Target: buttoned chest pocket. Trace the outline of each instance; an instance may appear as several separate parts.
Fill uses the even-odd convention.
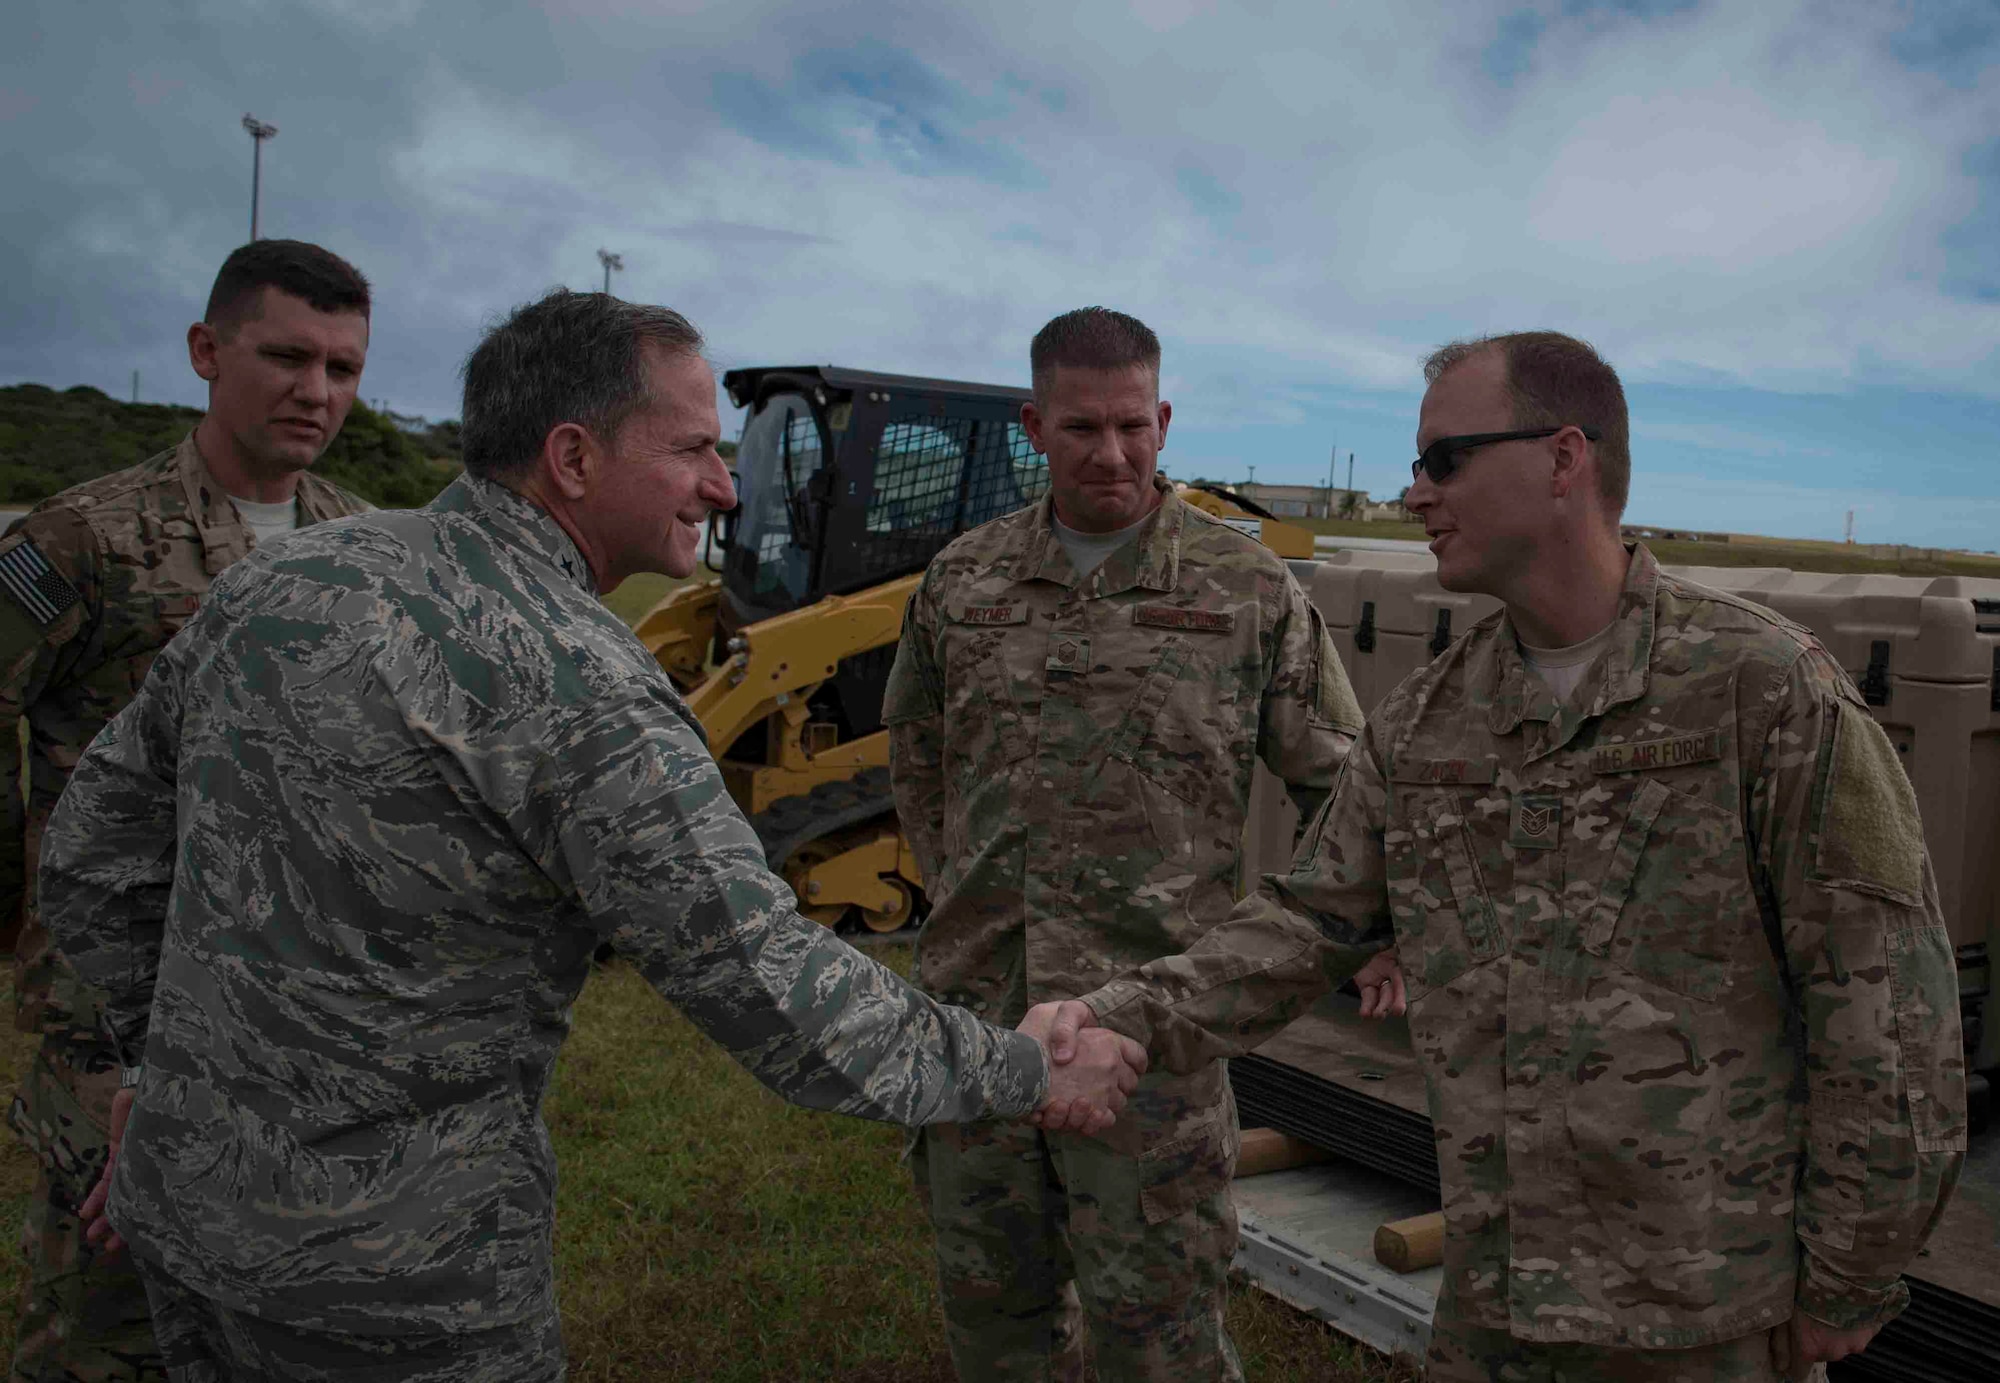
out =
[[[1500,861],[1482,858],[1474,825],[1479,799],[1475,790],[1415,792],[1402,800],[1392,829],[1385,834],[1384,847],[1399,954],[1412,1000],[1449,983],[1476,965],[1506,954],[1507,939],[1494,888]]]
[[[1620,790],[1608,808],[1616,830],[1607,827],[1584,867],[1597,881],[1594,898],[1581,922],[1583,949],[1645,981],[1687,998],[1712,1001],[1729,993],[1745,963],[1747,939],[1763,936],[1737,815],[1650,778]]]
[[[1182,637],[1165,641],[1152,667],[1145,673],[1108,746],[1108,757],[1124,761],[1171,796],[1191,806],[1204,807],[1219,801],[1238,802],[1247,790],[1251,755],[1243,733],[1239,700],[1211,660]]]
[[[142,688],[158,653],[197,615],[202,597],[199,592],[166,592],[136,596],[109,606],[103,617],[103,660],[84,681],[91,691],[109,703],[112,714]]]
[[[982,636],[953,650],[946,660],[946,771],[962,796],[972,793],[981,783],[1001,777],[1012,764],[1032,754],[1035,740],[1028,706],[1007,667],[998,640]]]

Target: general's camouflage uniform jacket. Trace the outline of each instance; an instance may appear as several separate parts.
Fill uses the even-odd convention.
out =
[[[166,648],[141,694],[85,755],[50,826],[41,875],[46,924],[83,977],[109,991],[107,1014],[127,1055],[146,1067],[111,1198],[112,1219],[139,1254],[203,1295],[267,1318],[349,1332],[484,1328],[551,1311],[554,1159],[538,1106],[594,948],[606,939],[765,1084],[801,1104],[909,1124],[1024,1114],[1042,1100],[1046,1071],[1037,1045],[938,1005],[800,916],[724,789],[697,724],[643,645],[594,597],[588,565],[546,512],[501,487],[462,477],[427,508],[324,525],[245,561],[218,581],[186,635]]]
[[[1158,961],[1088,997],[1094,1010],[1179,1070],[1253,1046],[1393,938],[1409,985],[1411,1031],[1436,1127],[1447,1226],[1443,1312],[1529,1340],[1654,1348],[1692,1346],[1774,1326],[1795,1308],[1842,1328],[1887,1320],[1908,1298],[1898,1278],[1944,1205],[1965,1149],[1965,1088],[1956,974],[1911,790],[1892,748],[1844,674],[1808,632],[1750,603],[1663,575],[1643,547],[1631,559],[1614,643],[1563,706],[1525,668],[1505,614],[1491,616],[1383,702],[1293,864],[1186,955]]]
[[[17,723],[27,719],[29,796],[24,813],[18,792],[0,793],[0,915],[15,940],[17,1026],[44,1036],[44,1051],[8,1118],[50,1166],[65,1200],[94,1181],[97,1167],[70,1167],[65,1126],[79,1104],[90,1123],[104,1123],[117,1065],[102,1038],[95,1003],[58,964],[38,916],[35,871],[46,823],[78,760],[95,736],[138,691],[157,652],[189,621],[217,574],[254,550],[252,531],[208,472],[191,433],[179,445],[136,466],[66,490],[18,521],[0,543],[0,567],[31,583],[44,564],[54,576],[25,603],[11,584],[0,593],[0,762],[14,764]],[[297,488],[300,526],[364,511],[368,503],[308,473]],[[109,1078],[85,1090],[90,1075]]]
[[[1050,499],[966,533],[935,558],[909,608],[883,711],[892,732],[897,802],[934,906],[920,938],[919,979],[932,993],[1013,1023],[1035,1002],[1077,996],[1151,957],[1184,948],[1231,911],[1252,768],[1259,756],[1286,781],[1308,818],[1323,800],[1363,718],[1322,621],[1281,560],[1258,543],[1184,502],[1159,480],[1164,499],[1147,527],[1081,583],[1052,527]]]

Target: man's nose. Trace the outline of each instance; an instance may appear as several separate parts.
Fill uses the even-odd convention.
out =
[[[738,501],[735,483],[735,477],[717,453],[711,451],[704,466],[702,496],[712,509],[726,511],[734,508]]]
[[[293,391],[300,401],[315,406],[322,406],[329,401],[331,392],[324,363],[313,362],[304,366],[295,374]]]
[[[1440,497],[1437,487],[1426,471],[1419,471],[1404,496],[1403,503],[1406,509],[1420,515],[1427,509],[1437,503]]]

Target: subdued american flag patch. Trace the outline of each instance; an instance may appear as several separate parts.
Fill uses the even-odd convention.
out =
[[[31,538],[23,538],[18,544],[0,555],[0,586],[40,624],[48,625],[80,599],[80,592],[48,562]]]

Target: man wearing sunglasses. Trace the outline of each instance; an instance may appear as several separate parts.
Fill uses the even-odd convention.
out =
[[[1582,341],[1539,331],[1457,343],[1430,358],[1409,507],[1423,517],[1443,585],[1505,601],[1377,708],[1293,864],[1184,955],[1153,963],[1035,1021],[1052,1022],[1058,1060],[1067,1024],[1102,1023],[1141,1041],[1173,1072],[1251,1048],[1382,947],[1396,945],[1436,1128],[1447,1231],[1431,1379],[1754,1380],[1816,1377],[1820,1363],[1860,1350],[1908,1301],[1900,1276],[1943,1207],[1965,1150],[1965,1088],[1955,968],[1908,779],[1851,681],[1809,632],[1747,602],[1670,576],[1619,531],[1629,472],[1626,407],[1616,374]]]

